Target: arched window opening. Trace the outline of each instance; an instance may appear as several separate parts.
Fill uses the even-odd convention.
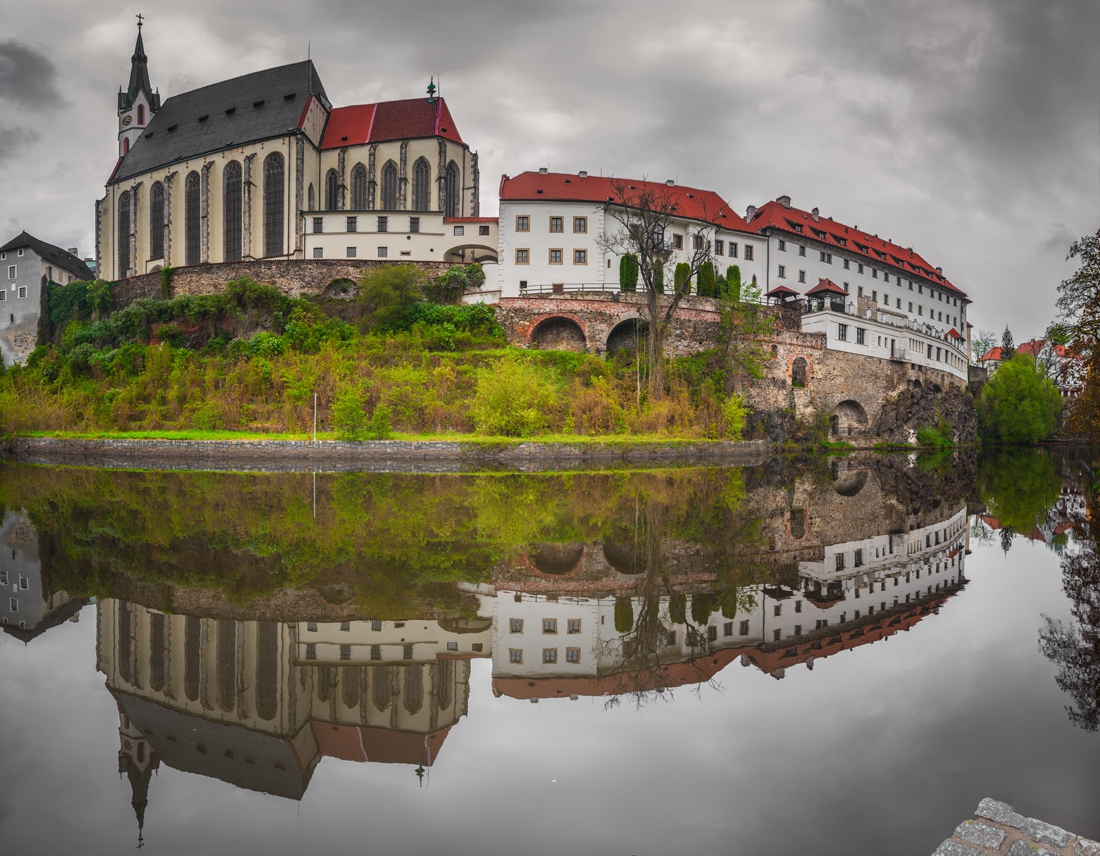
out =
[[[258,624],[257,680],[256,695],[257,713],[263,720],[274,720],[278,712],[278,626],[275,622],[263,621]]]
[[[131,613],[127,603],[119,602],[118,607],[119,670],[120,676],[125,683],[129,684],[133,682],[133,675],[131,667],[131,661],[133,654],[133,650],[131,634]]]
[[[434,667],[435,693],[439,708],[444,711],[450,708],[453,698],[455,661],[448,659],[439,659]]]
[[[226,166],[223,177],[224,185],[224,261],[239,261],[242,256],[242,200],[243,196],[242,169],[239,162],[233,161]]]
[[[404,668],[405,678],[404,707],[411,715],[420,711],[423,705],[423,665],[409,665]]]
[[[155,182],[152,186],[150,192],[150,255],[152,259],[162,259],[164,255],[164,208],[165,200],[163,183]]]
[[[184,684],[185,694],[188,700],[195,701],[199,698],[201,627],[201,619],[195,616],[187,616],[185,621],[184,636]]]
[[[160,613],[153,613],[150,617],[150,646],[149,650],[150,688],[157,692],[163,691],[165,684],[165,616]]]
[[[383,711],[389,708],[392,697],[391,685],[392,677],[391,672],[393,667],[383,666],[372,669],[372,699],[377,711]]]
[[[127,155],[130,147],[130,141],[128,137],[123,139],[123,155]]]
[[[279,152],[273,152],[264,160],[264,242],[265,256],[278,256],[283,254],[284,181],[284,158]]]
[[[793,387],[805,387],[807,381],[808,367],[806,359],[802,357],[798,357],[793,361],[792,366],[791,382]]]
[[[367,174],[365,166],[360,163],[355,166],[352,171],[352,186],[351,190],[352,200],[351,206],[353,210],[361,211],[367,209]]]
[[[382,210],[397,210],[397,183],[398,173],[396,164],[391,160],[386,163],[382,169],[381,194]]]
[[[198,172],[192,171],[186,177],[185,186],[185,264],[194,265],[200,263],[201,244],[200,221],[200,178]]]
[[[130,265],[131,243],[130,238],[131,200],[129,190],[119,195],[118,208],[118,272],[119,278],[124,278],[130,275]]]
[[[326,175],[325,196],[325,206],[326,210],[337,210],[338,206],[338,177],[335,169],[330,169]]]
[[[140,126],[144,126],[145,122],[145,109],[144,105],[139,104],[137,112],[137,124]]]
[[[459,195],[460,191],[459,170],[455,162],[451,161],[447,167],[446,184],[446,207],[445,216],[452,217],[460,216],[461,211]]]
[[[350,709],[358,706],[360,701],[360,671],[359,667],[347,667],[342,670],[342,699],[345,706]]]
[[[308,187],[307,198],[307,206],[309,211],[315,211],[315,192],[313,184],[311,182]]]
[[[413,176],[413,211],[429,211],[431,199],[431,169],[427,160],[421,156],[414,165]]]
[[[232,712],[236,705],[237,682],[236,667],[236,637],[237,629],[236,622],[231,619],[218,619],[217,624],[217,704],[223,711]]]

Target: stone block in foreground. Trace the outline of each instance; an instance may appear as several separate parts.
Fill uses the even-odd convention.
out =
[[[1009,856],[1100,856],[1100,843],[1076,836],[1061,828],[1039,820],[1022,816],[1006,803],[987,798],[982,800],[975,812],[975,819],[965,821],[956,828],[953,834],[936,849],[933,856],[989,856],[994,853]]]

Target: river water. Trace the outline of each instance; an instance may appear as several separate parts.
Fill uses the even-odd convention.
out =
[[[1077,452],[775,460],[756,467],[530,474],[268,474],[123,471],[0,465],[0,759],[0,840],[6,853],[117,853],[139,845],[161,854],[322,852],[928,854],[988,795],[1089,837],[1100,837],[1100,578],[1092,488],[1097,455]]]

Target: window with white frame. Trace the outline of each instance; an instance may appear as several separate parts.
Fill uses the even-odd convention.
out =
[[[750,261],[754,260],[754,247],[751,245],[746,245],[744,248],[744,258],[746,261]]]
[[[778,265],[778,278],[785,278],[786,276],[785,265]]]
[[[17,274],[17,265],[10,265],[8,268],[8,279],[15,279]]]
[[[777,247],[779,251],[786,251],[786,243],[784,239],[779,239]]]
[[[856,344],[865,344],[865,328],[856,328]]]
[[[798,280],[801,284],[806,282],[806,271],[800,269]]]
[[[838,341],[847,341],[847,324],[838,324],[838,332],[837,337]]]
[[[831,264],[832,262],[832,254],[821,250],[820,255],[820,261]]]
[[[802,245],[799,245],[799,256],[806,256],[806,247]]]
[[[715,255],[719,256],[724,255],[724,241],[721,239],[716,239],[714,246]]]
[[[736,258],[738,257],[738,243],[730,241],[728,247],[729,245],[729,257]]]

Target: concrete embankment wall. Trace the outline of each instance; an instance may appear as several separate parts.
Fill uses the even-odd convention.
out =
[[[456,441],[367,441],[363,442],[258,440],[164,440],[18,438],[10,442],[5,452],[15,460],[32,463],[179,469],[214,469],[295,471],[321,470],[451,472],[474,469],[503,467],[520,470],[545,470],[568,469],[593,465],[640,464],[718,464],[749,465],[761,463],[768,455],[769,444],[763,441],[729,442],[725,441],[621,444],[565,444],[530,442],[494,445]]]

